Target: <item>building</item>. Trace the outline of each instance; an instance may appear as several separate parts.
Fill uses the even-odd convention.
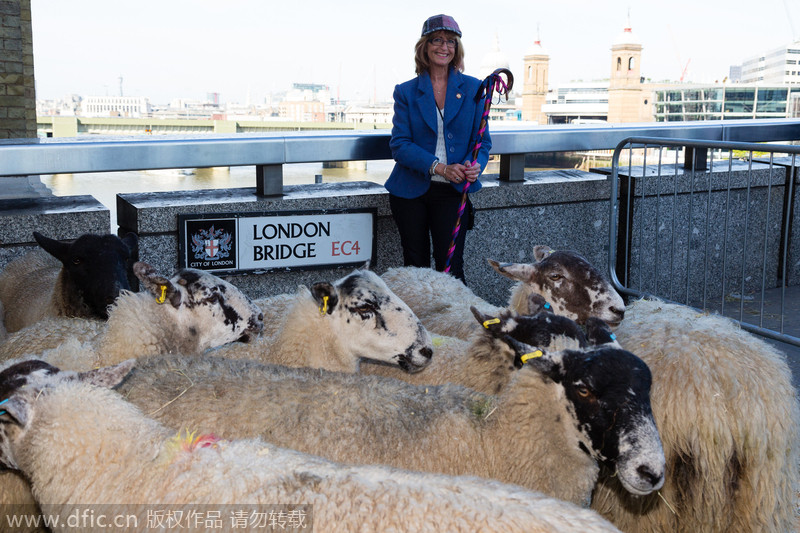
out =
[[[387,104],[365,105],[355,105],[347,106],[343,112],[343,121],[346,123],[374,125],[388,125],[392,123],[393,111],[393,105],[390,103]]]
[[[710,85],[697,85],[678,84],[671,86],[662,86],[654,89],[655,111],[655,120],[659,122],[672,121],[721,120],[746,119],[789,118],[800,116],[800,86],[763,86],[756,84]]]
[[[524,57],[523,74],[522,110],[521,114],[523,120],[536,122],[538,124],[548,124],[548,118],[544,109],[548,92],[549,55],[542,46],[539,37],[526,52]]]
[[[741,64],[741,82],[747,84],[752,83],[762,85],[800,85],[800,39],[786,46],[773,49],[747,59]]]
[[[599,81],[597,82],[578,82],[562,85],[547,94],[545,102],[541,107],[541,115],[545,118],[539,123],[550,124],[560,124],[583,123],[606,122],[608,117],[609,81]]]
[[[81,115],[87,117],[111,117],[134,118],[141,118],[148,117],[152,110],[148,99],[143,97],[123,96],[88,96],[81,101]]]
[[[644,84],[644,79],[641,75],[641,57],[643,47],[640,40],[633,33],[629,23],[620,34],[614,39],[611,49],[611,72],[608,90],[608,108],[607,121],[614,123],[632,123],[653,121],[651,86]]]

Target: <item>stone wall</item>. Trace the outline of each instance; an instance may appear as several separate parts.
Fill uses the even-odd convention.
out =
[[[10,261],[39,246],[33,238],[33,231],[37,231],[45,236],[59,240],[73,240],[86,233],[106,234],[110,225],[110,211],[94,198],[90,196],[52,197],[0,200],[0,269]]]
[[[556,248],[577,250],[603,269],[608,262],[608,207],[609,187],[606,176],[580,171],[533,172],[522,182],[502,182],[491,176],[483,178],[485,188],[471,196],[476,212],[474,229],[468,233],[465,250],[465,273],[468,284],[478,295],[499,305],[507,300],[512,281],[495,273],[487,263],[487,257],[503,262],[529,262],[534,244],[546,244]],[[178,264],[177,214],[246,213],[351,208],[377,208],[377,262],[372,269],[380,273],[391,267],[402,265],[402,254],[398,236],[388,205],[388,195],[383,187],[374,183],[358,182],[284,187],[284,196],[276,198],[258,198],[253,188],[218,190],[119,194],[118,199],[118,219],[121,233],[134,230],[140,237],[140,258],[165,271],[172,271]],[[341,278],[348,270],[328,269],[288,272],[282,271],[234,276],[231,281],[254,297],[294,291],[298,285]]]
[[[609,219],[629,209],[632,229],[615,242],[620,249],[628,250],[628,259],[615,262],[617,275],[630,287],[681,300],[687,292],[693,298],[709,291],[708,297],[758,291],[763,281],[767,289],[778,287],[781,231],[790,221],[782,219],[787,174],[783,168],[756,164],[750,169],[733,166],[733,171],[691,173],[663,167],[661,179],[654,178],[655,167],[635,170],[634,181],[622,176],[623,194],[630,190],[630,199],[612,213],[610,180],[604,174],[571,170],[526,173],[524,182],[502,182],[492,176],[484,177],[484,189],[471,196],[476,212],[474,229],[469,232],[465,251],[465,272],[468,284],[482,298],[500,306],[506,302],[513,282],[495,273],[487,263],[488,257],[503,262],[530,262],[533,247],[538,244],[578,251],[605,273],[609,268]],[[396,228],[390,214],[387,192],[378,184],[359,182],[284,187],[285,195],[275,198],[257,197],[253,188],[241,189],[124,194],[117,196],[121,232],[134,231],[140,236],[140,258],[167,272],[178,266],[178,239],[177,218],[178,214],[249,213],[356,208],[377,208],[377,273],[402,264],[402,255]],[[294,291],[297,285],[340,278],[347,270],[329,269],[236,275],[230,280],[255,297]],[[799,285],[800,232],[794,231],[788,245],[788,285]]]
[[[37,134],[32,33],[30,0],[0,0],[0,125],[0,138],[35,138]]]

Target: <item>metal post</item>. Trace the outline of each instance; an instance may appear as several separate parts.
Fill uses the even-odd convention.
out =
[[[282,177],[282,165],[256,165],[256,192],[258,196],[279,196],[283,194],[282,188],[283,184]]]
[[[525,154],[502,154],[500,157],[500,168],[499,179],[505,181],[524,181],[524,170]]]
[[[708,169],[707,160],[707,148],[697,148],[688,146],[684,146],[684,168],[688,170],[704,171]]]

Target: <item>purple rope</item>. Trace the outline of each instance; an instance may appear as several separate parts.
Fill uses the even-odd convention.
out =
[[[487,126],[493,91],[497,92],[499,96],[507,96],[513,85],[513,76],[509,70],[500,68],[496,70],[485,79],[481,84],[475,98],[476,102],[485,97],[484,109],[473,149],[471,166],[475,165],[482,142],[482,138]],[[467,203],[468,193],[471,182],[466,181],[462,193],[462,197],[453,230],[451,243],[448,250],[444,272],[450,272],[451,260],[454,254],[456,240],[461,228],[461,220]],[[501,74],[506,74],[508,82],[504,81]]]

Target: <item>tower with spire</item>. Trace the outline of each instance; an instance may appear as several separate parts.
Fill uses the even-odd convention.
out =
[[[622,33],[614,39],[611,49],[611,68],[608,95],[608,121],[623,123],[651,121],[647,99],[650,98],[650,92],[645,85],[641,73],[641,57],[643,47],[640,40],[633,34],[629,11],[627,23]]]
[[[542,108],[545,103],[548,87],[549,56],[542,46],[537,25],[537,37],[534,43],[526,52],[524,57],[523,78],[522,113],[523,120],[535,121],[539,124],[547,124],[547,116],[542,112]]]

